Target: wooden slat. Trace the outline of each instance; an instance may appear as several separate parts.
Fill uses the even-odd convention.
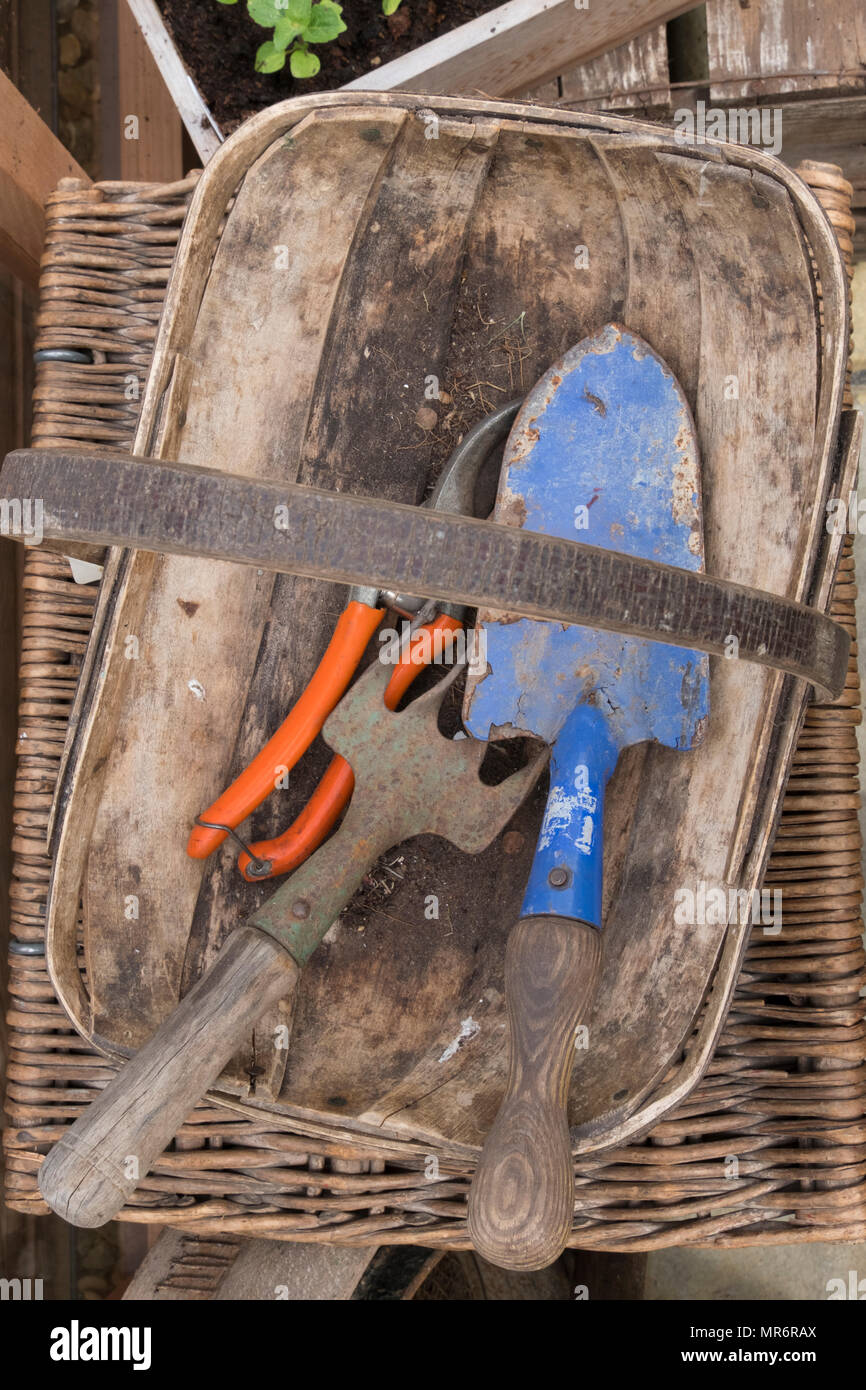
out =
[[[46,197],[63,177],[76,177],[90,183],[86,174],[4,73],[0,71],[0,250],[0,262],[27,284],[37,287],[44,232],[43,205]]]
[[[729,102],[745,98],[802,91],[866,89],[866,11],[861,0],[833,0],[833,4],[816,4],[811,0],[761,0],[760,4],[743,5],[742,0],[708,0],[706,7],[711,102]]]
[[[574,0],[514,0],[351,82],[346,87],[362,90],[395,89],[433,94],[480,93],[489,96],[505,96],[536,87],[571,67],[598,57],[692,8],[692,0],[609,0],[603,5],[592,3],[585,9],[576,7]]]
[[[670,96],[666,26],[662,24],[610,51],[561,75],[561,99],[564,104],[579,105],[587,109],[618,110],[667,106]]]
[[[166,415],[185,414],[181,446],[186,458],[228,468],[235,459],[250,474],[279,458],[281,474],[290,481],[297,477],[308,401],[314,389],[332,306],[360,216],[404,117],[399,113],[377,122],[378,141],[366,139],[369,123],[357,119],[336,148],[332,125],[315,119],[293,136],[313,177],[314,197],[290,200],[280,215],[278,229],[263,240],[235,241],[235,226],[266,226],[268,213],[291,177],[296,147],[274,144],[259,180],[245,185],[237,204],[250,222],[233,224],[209,273],[205,311],[189,353],[186,377],[175,372],[177,385]],[[234,755],[242,767],[262,741],[260,725],[242,724],[244,705],[274,587],[274,575],[255,577],[237,567],[182,560],[160,565],[160,582],[173,596],[157,623],[141,623],[141,646],[160,664],[179,648],[187,654],[179,696],[183,720],[167,722],[143,762],[144,745],[115,749],[121,761],[138,764],[120,780],[119,798],[140,779],[145,820],[160,820],[166,840],[183,846],[193,816],[221,790],[226,766]],[[93,1007],[100,1029],[110,1035],[118,997],[126,991],[135,1020],[130,1040],[138,1046],[149,1034],[151,1010],[165,1016],[177,1003],[184,963],[166,947],[158,973],[123,983],[115,960],[105,961],[107,938],[87,939]],[[191,922],[201,882],[201,866],[183,855],[179,872],[168,875],[142,854],[136,861],[141,880],[139,920],[124,923],[133,951],[162,940],[176,911]],[[94,843],[92,906],[100,902],[111,915],[111,882],[127,881],[129,860],[101,819]],[[278,267],[274,242],[316,248],[322,280]],[[285,392],[265,417],[242,384],[272,370],[278,361]],[[200,746],[211,750],[178,799],[171,794],[169,769],[184,760],[183,747]],[[145,713],[155,667],[126,663],[132,707]],[[203,923],[221,940],[233,922],[230,910],[221,920],[210,902],[202,904]],[[276,688],[287,700],[292,678],[289,655],[272,667]],[[209,963],[206,946],[195,932],[188,967]],[[271,1069],[287,1059],[271,1048],[258,1094],[265,1094]],[[282,1012],[261,1024],[261,1034],[273,1039],[275,1027],[288,1021]],[[201,681],[206,698],[196,699],[187,684],[192,677]],[[234,858],[228,855],[221,876],[235,881]],[[109,826],[116,811],[112,794],[103,807]],[[237,614],[237,627],[220,623],[220,613]],[[248,339],[241,364],[235,355],[238,338]],[[217,855],[209,866],[209,876],[221,874]],[[146,589],[147,581],[136,568],[135,584]],[[233,425],[227,430],[225,409],[232,410]]]

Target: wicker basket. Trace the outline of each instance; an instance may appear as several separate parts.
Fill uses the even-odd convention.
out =
[[[640,1142],[578,1163],[575,1247],[635,1252],[673,1245],[736,1245],[866,1237],[866,1004],[859,994],[866,979],[862,944],[856,724],[861,720],[855,644],[846,692],[835,704],[809,706],[795,757],[766,886],[783,890],[784,926],[778,937],[763,937],[749,949],[729,1018],[703,1081],[684,1104]],[[440,1157],[434,1173],[422,1144],[381,1139],[335,1141],[317,1124],[264,1114],[256,1123],[228,1106],[197,1108],[120,1219],[180,1226],[189,1238],[237,1233],[352,1244],[411,1243],[466,1250],[465,1203],[472,1165]],[[114,1069],[70,1028],[45,971],[43,932],[50,863],[45,851],[45,831],[79,667],[95,603],[95,586],[77,585],[60,558],[29,549],[25,554],[19,752],[15,805],[6,1202],[21,1213],[46,1212],[35,1180],[43,1156]],[[170,186],[64,182],[49,204],[37,349],[73,348],[93,357],[93,362],[40,361],[34,403],[34,444],[130,447],[138,413],[137,386],[147,368],[171,260],[195,176]],[[824,203],[850,267],[850,187],[833,166],[811,164],[800,170]],[[855,583],[850,543],[846,543],[831,614],[854,634]]]

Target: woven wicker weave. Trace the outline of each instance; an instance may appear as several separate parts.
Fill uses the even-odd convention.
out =
[[[576,1247],[636,1252],[671,1245],[720,1245],[864,1238],[866,1232],[866,1006],[859,994],[866,979],[862,944],[856,726],[860,717],[855,645],[847,688],[835,705],[810,706],[799,742],[766,884],[784,892],[784,927],[778,936],[763,935],[750,948],[729,1018],[705,1078],[685,1103],[643,1141],[578,1165]],[[256,1124],[231,1109],[199,1107],[123,1213],[121,1219],[179,1225],[189,1235],[244,1233],[287,1239],[468,1248],[464,1221],[470,1165],[441,1157],[434,1172],[421,1144],[380,1140],[335,1142],[311,1125],[276,1116]],[[79,663],[92,615],[96,588],[73,584],[66,561],[31,549],[25,555],[18,779],[16,783],[7,1148],[7,1204],[24,1213],[46,1212],[35,1181],[41,1158],[113,1069],[71,1029],[53,993],[40,951],[50,867],[43,839]],[[168,186],[64,183],[49,204],[37,348],[77,347],[92,351],[93,364],[40,363],[35,394],[34,444],[129,447],[174,246],[195,179]],[[850,187],[833,166],[812,164],[801,171],[825,204],[850,269]],[[847,541],[831,612],[854,634],[854,564]]]

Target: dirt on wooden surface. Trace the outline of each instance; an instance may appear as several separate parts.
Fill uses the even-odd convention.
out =
[[[291,77],[288,66],[274,74],[257,73],[253,64],[258,46],[272,37],[270,32],[251,20],[243,0],[231,6],[215,0],[157,0],[184,61],[198,85],[214,117],[224,132],[233,129],[241,120],[270,104],[307,93],[334,89],[491,10],[503,0],[404,0],[394,15],[385,18],[379,0],[345,0],[342,18],[348,29],[335,40],[313,48],[322,65],[316,77],[298,80]]]

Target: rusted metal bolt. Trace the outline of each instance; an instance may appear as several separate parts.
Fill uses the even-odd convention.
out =
[[[561,867],[555,867],[549,872],[548,881],[551,887],[556,888],[562,888],[566,887],[570,879],[569,871],[565,868]]]
[[[292,904],[291,911],[292,915],[296,918],[303,920],[309,917],[311,909],[309,901],[305,899],[298,899]]]

